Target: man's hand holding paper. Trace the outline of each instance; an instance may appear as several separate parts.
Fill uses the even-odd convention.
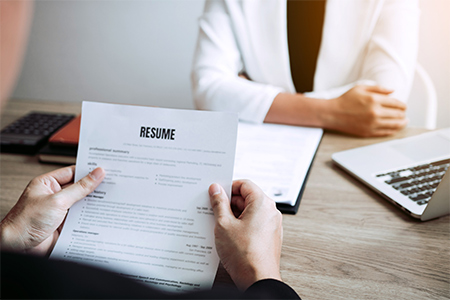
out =
[[[274,279],[281,280],[280,269],[280,263],[282,240],[282,215],[277,209],[274,201],[265,195],[262,190],[249,180],[236,180],[233,184],[231,203],[220,186],[215,184],[209,187],[212,205],[216,219],[215,236],[217,251],[225,268],[235,283],[240,289],[244,290],[259,280],[266,279]]]
[[[80,200],[89,194],[100,184],[104,177],[105,173],[102,168],[97,168],[74,184],[72,184],[75,171],[75,166],[70,166],[44,174],[35,178],[30,182],[18,201],[0,224],[2,250],[27,253],[38,255],[48,255],[59,236],[60,230],[68,210],[75,202]]]

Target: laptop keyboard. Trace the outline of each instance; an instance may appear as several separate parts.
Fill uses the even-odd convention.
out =
[[[442,160],[413,167],[376,175],[376,177],[408,197],[419,205],[423,205],[427,203],[433,194],[450,165],[450,159]]]

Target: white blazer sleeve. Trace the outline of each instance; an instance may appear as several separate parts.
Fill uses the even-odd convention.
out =
[[[310,93],[306,93],[308,97],[330,99],[341,95],[357,84],[378,85],[394,90],[393,97],[405,102],[407,101],[413,80],[417,57],[419,21],[420,12],[417,0],[376,0],[377,5],[372,6],[372,18],[368,15],[371,23],[368,30],[363,30],[366,36],[361,49],[361,60],[355,61],[354,69],[351,73],[357,75],[352,79],[347,77],[345,84],[326,88],[322,87]],[[327,64],[327,68],[332,67]]]
[[[417,57],[418,47],[418,42],[419,20],[420,12],[417,0],[385,0],[379,17],[376,24],[367,49],[362,71],[361,79],[373,80],[377,84],[394,90],[393,97],[405,102],[407,101],[413,80]]]
[[[224,1],[214,0],[216,1],[206,1],[203,15],[199,18],[199,33],[196,50],[194,56],[191,78],[194,102],[198,109],[229,111],[238,112],[241,120],[258,123],[262,123],[274,99],[284,89],[267,84],[263,84],[243,79],[237,76],[244,68],[239,47],[236,41],[234,30],[226,5]]]

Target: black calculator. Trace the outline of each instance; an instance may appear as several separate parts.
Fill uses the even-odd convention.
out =
[[[1,152],[27,154],[34,154],[45,145],[51,135],[75,117],[75,115],[67,114],[40,112],[30,112],[30,113],[12,123],[0,131],[1,148]]]

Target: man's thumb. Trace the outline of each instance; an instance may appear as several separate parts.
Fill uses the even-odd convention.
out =
[[[69,207],[73,205],[76,202],[82,199],[92,192],[103,180],[105,175],[105,171],[100,167],[95,169],[90,173],[86,176],[81,179],[77,182],[68,187],[63,189],[59,193],[63,195],[67,200]]]
[[[222,187],[218,184],[214,183],[209,188],[209,193],[211,205],[216,219],[221,216],[225,216],[229,215],[233,216],[230,205],[230,202],[225,192]]]

